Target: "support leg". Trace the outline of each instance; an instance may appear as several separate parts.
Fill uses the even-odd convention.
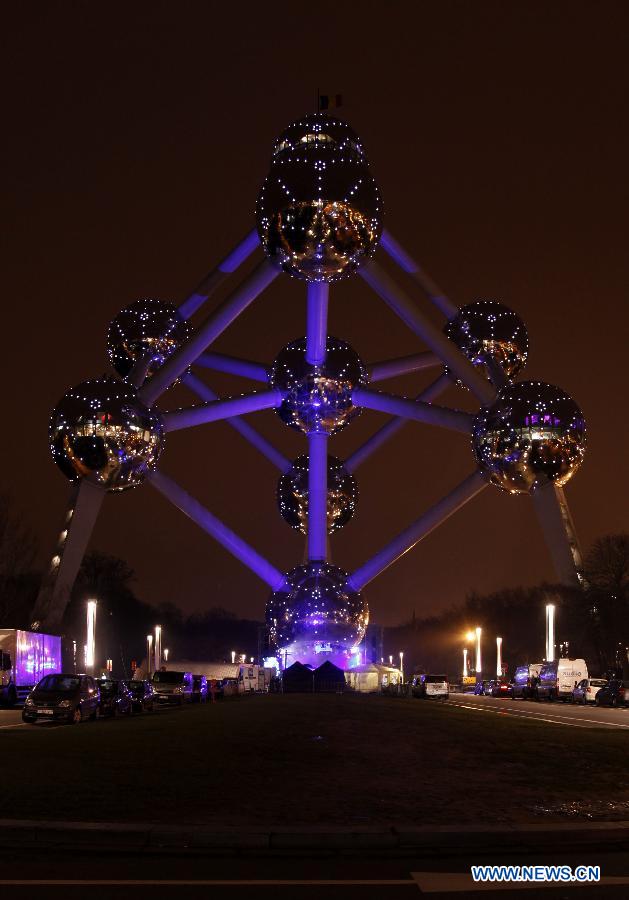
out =
[[[328,435],[324,433],[313,433],[308,436],[309,450],[308,514],[308,559],[313,560],[326,560],[327,533],[327,473]]]
[[[314,282],[307,285],[307,332],[306,361],[312,365],[322,365],[325,360],[327,333],[327,322],[329,287],[328,282]]]
[[[352,393],[352,399],[356,406],[400,416],[460,432],[470,435],[473,418],[470,414],[437,406],[417,400],[413,400],[362,388],[357,388]]]
[[[551,556],[556,574],[561,584],[573,587],[583,587],[583,582],[581,553],[575,529],[563,490],[550,481],[546,483],[536,488],[532,496],[536,513],[541,526],[545,541]]]
[[[417,282],[430,301],[449,319],[454,318],[460,310],[440,289],[393,237],[385,228],[382,235],[380,244],[387,254],[406,272]]]
[[[170,432],[211,422],[229,419],[234,417],[261,410],[278,407],[282,401],[282,393],[277,390],[268,390],[239,396],[215,400],[211,402],[196,406],[163,413],[162,418],[164,430]]]

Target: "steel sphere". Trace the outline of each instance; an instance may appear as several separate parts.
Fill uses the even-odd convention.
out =
[[[512,379],[524,369],[528,353],[528,337],[526,328],[521,318],[509,308],[494,301],[477,301],[461,308],[457,316],[450,320],[445,327],[446,334],[475,366],[482,366],[491,382],[495,380],[492,376],[492,366],[498,365],[508,380]]]
[[[84,382],[66,393],[52,414],[49,433],[53,459],[67,478],[73,481],[84,478],[111,491],[120,491],[136,486],[142,482],[148,470],[155,467],[163,446],[163,430],[160,416],[141,402],[132,388],[109,375],[101,378]]]
[[[285,521],[294,528],[300,530],[303,534],[307,534],[308,517],[309,457],[304,454],[295,460],[290,470],[282,475],[278,482],[277,496],[280,512]],[[329,534],[338,531],[350,521],[354,513],[357,490],[355,477],[347,471],[341,460],[333,456],[328,456],[327,495],[327,525]]]
[[[313,114],[291,124],[279,137],[274,146],[270,170],[264,182],[256,205],[256,220],[262,245],[269,258],[289,274],[308,281],[334,281],[353,273],[360,264],[374,253],[382,231],[382,205],[377,184],[370,173],[360,139],[344,122],[323,114]]]
[[[481,471],[490,482],[511,493],[529,493],[548,480],[559,486],[565,485],[582,463],[586,444],[586,428],[581,410],[569,396],[557,387],[540,382],[526,381],[505,386],[491,406],[482,409],[474,421],[472,433],[474,454]]]
[[[151,377],[176,350],[190,337],[192,330],[188,321],[181,316],[176,306],[158,299],[140,299],[126,307],[113,319],[109,326],[107,342],[107,350],[112,366],[121,377],[126,378],[131,372],[137,361],[148,359],[147,378]]]
[[[341,569],[324,562],[310,562],[292,569],[286,576],[287,588],[273,593],[267,604],[266,620],[272,642],[282,655],[288,655],[290,662],[319,663],[330,657],[339,661],[349,658],[350,651],[360,643],[365,635],[369,617],[368,607],[362,594],[348,587],[348,574]]]
[[[333,434],[345,427],[361,410],[352,403],[352,390],[367,381],[367,370],[356,352],[344,341],[328,336],[326,342],[326,357],[323,366],[314,366],[306,362],[306,339],[302,338],[291,343],[280,352],[273,364],[270,375],[271,386],[287,394],[276,412],[285,424],[303,433],[320,432]]]

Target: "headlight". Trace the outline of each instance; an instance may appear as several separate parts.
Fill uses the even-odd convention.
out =
[[[27,698],[25,702],[25,706],[31,707],[35,705],[35,704],[32,698],[28,697]]]
[[[58,703],[58,707],[64,708],[68,708],[72,705],[70,700],[63,700]]]
[[[178,693],[179,694],[183,693],[183,687],[179,686],[174,689],[174,693]]]

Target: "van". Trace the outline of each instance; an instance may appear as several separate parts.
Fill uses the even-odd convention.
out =
[[[543,664],[544,663],[539,662],[522,665],[516,668],[512,682],[511,698],[531,699],[537,697],[536,686],[536,682]]]
[[[415,675],[412,680],[412,695],[420,698],[437,697],[449,699],[449,684],[447,675],[439,675],[423,674],[421,675]]]
[[[185,702],[192,702],[193,694],[193,677],[192,673],[179,671],[167,670],[161,670],[153,674],[152,684],[155,692],[154,697],[158,704],[167,703],[174,703],[181,706]]]
[[[587,666],[584,659],[562,659],[545,663],[540,670],[537,690],[539,699],[545,699],[552,701],[557,699],[564,700],[572,700],[575,684],[589,677]]]

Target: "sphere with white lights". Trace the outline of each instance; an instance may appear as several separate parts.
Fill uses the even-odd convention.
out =
[[[269,259],[291,275],[309,281],[335,281],[354,272],[361,263],[373,255],[382,231],[382,203],[377,185],[370,172],[360,138],[346,123],[322,113],[307,116],[291,124],[279,137],[274,145],[271,166],[258,198],[256,216],[261,243]]]
[[[357,353],[344,341],[327,336],[325,362],[319,367],[306,362],[306,339],[302,338],[289,344],[279,354],[273,364],[270,375],[270,385],[286,394],[276,412],[285,424],[303,433],[319,432],[333,434],[344,428],[361,410],[352,403],[352,390],[367,382],[367,370]]]
[[[458,314],[445,325],[445,333],[474,365],[483,367],[488,378],[492,381],[492,365],[499,366],[507,380],[512,380],[524,369],[528,353],[528,334],[523,321],[517,314],[503,304],[493,301],[477,301],[461,308]]]
[[[290,470],[281,476],[278,483],[277,498],[281,515],[288,524],[306,534],[308,529],[309,467],[309,456],[303,455],[295,460]],[[354,513],[357,490],[355,477],[347,471],[341,460],[333,456],[328,456],[327,469],[327,528],[329,534],[336,532],[350,521]]]
[[[120,491],[137,486],[143,481],[147,471],[155,467],[163,446],[163,429],[160,416],[144,404],[131,387],[110,376],[83,382],[67,392],[52,414],[49,431],[50,445],[54,461],[70,481],[84,478],[110,491]]]
[[[126,378],[131,372],[136,363],[144,361],[147,367],[146,378],[151,377],[176,350],[190,337],[192,330],[188,321],[181,316],[176,306],[158,299],[141,299],[124,308],[110,323],[107,340],[107,350],[112,366],[121,377]]]
[[[502,389],[491,406],[482,409],[474,420],[472,432],[473,449],[480,469],[488,481],[511,493],[531,493],[538,486],[548,481],[562,487],[575,473],[583,461],[586,443],[586,428],[582,412],[575,402],[559,388],[542,382],[527,381],[508,385]]]
[[[347,662],[365,635],[369,617],[368,607],[362,594],[348,586],[348,574],[339,568],[324,562],[311,561],[292,570],[286,576],[286,588],[273,593],[267,604],[266,620],[272,642],[283,662],[289,664],[295,661],[318,665],[327,659],[337,664]]]

